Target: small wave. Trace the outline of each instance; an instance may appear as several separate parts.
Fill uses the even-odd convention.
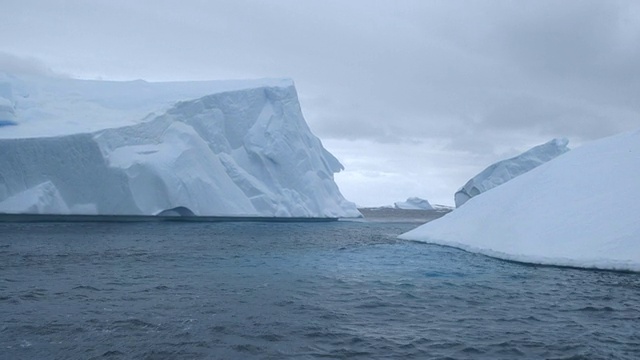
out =
[[[370,301],[372,302],[368,302],[361,304],[355,306],[356,309],[375,309],[389,306],[389,303],[382,301]]]
[[[403,298],[408,299],[419,299],[419,297],[409,292],[402,292],[401,295]]]
[[[472,355],[481,355],[486,353],[486,351],[484,351],[478,348],[472,346],[468,346],[459,351],[462,353]]]
[[[133,319],[121,320],[117,320],[112,323],[112,327],[116,329],[133,330],[156,330],[160,327],[158,325],[152,324],[139,319]]]
[[[239,352],[246,353],[254,355],[258,355],[262,353],[263,353],[263,349],[261,347],[251,344],[238,344],[240,345],[235,345],[231,348]]]
[[[268,341],[269,342],[277,342],[282,341],[286,338],[284,336],[276,334],[270,333],[272,334],[264,334],[257,336],[257,338]]]
[[[63,323],[51,322],[46,324],[38,325],[24,325],[19,327],[20,331],[28,333],[32,335],[44,336],[66,332],[72,332],[77,333],[84,332],[84,329],[81,328],[69,323]]]
[[[85,285],[81,285],[73,288],[73,290],[86,290],[97,291],[101,291],[101,290],[92,286]]]
[[[117,350],[109,350],[102,354],[101,357],[107,358],[116,357],[120,357],[126,355],[122,352]]]
[[[44,289],[35,289],[25,293],[18,296],[22,300],[32,301],[39,300],[46,298],[46,290]]]
[[[317,330],[312,330],[308,332],[302,334],[302,336],[309,338],[321,340],[339,339],[341,340],[345,338],[350,335],[343,333],[339,333],[331,331],[327,329],[319,329]]]
[[[135,292],[140,293],[149,293],[157,291],[164,291],[170,289],[168,286],[162,285],[152,287],[141,290]]]
[[[616,311],[614,308],[607,306],[602,307],[590,306],[586,306],[575,310],[573,311],[595,312],[611,312]]]
[[[210,329],[208,330],[216,335],[225,334],[231,334],[231,333],[227,327],[219,325],[208,328]]]
[[[273,305],[280,307],[287,307],[291,306],[295,304],[294,301],[288,300],[284,300],[282,301],[278,301],[273,303]]]

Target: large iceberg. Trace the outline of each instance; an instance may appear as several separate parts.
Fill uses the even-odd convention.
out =
[[[637,188],[640,181],[640,130],[600,140],[573,150],[473,199],[464,206],[435,221],[428,223],[400,236],[401,238],[451,246],[488,255],[511,260],[535,263],[608,269],[640,271],[640,193]]]
[[[150,83],[142,81],[116,82],[17,76],[0,74],[0,114],[5,122],[17,125],[0,127],[0,212],[14,213],[156,215],[172,209],[183,209],[185,213],[212,216],[341,217],[360,216],[354,204],[344,199],[333,179],[333,174],[343,169],[339,161],[323,148],[319,139],[312,134],[303,118],[293,82],[289,80],[259,80],[255,81]]]
[[[494,163],[472,178],[461,188],[455,193],[454,198],[456,207],[459,207],[465,203],[471,198],[500,185],[556,157],[569,151],[567,145],[569,141],[565,138],[558,138],[532,148],[521,154],[515,157]]]

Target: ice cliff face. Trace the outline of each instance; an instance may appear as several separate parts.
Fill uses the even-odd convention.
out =
[[[554,139],[544,144],[536,146],[521,154],[515,157],[498,162],[491,165],[468,181],[465,185],[456,192],[454,196],[456,207],[460,207],[471,198],[500,185],[568,151],[568,140],[564,138],[559,139]]]
[[[21,79],[5,76],[25,94],[14,110],[16,126],[0,127],[0,173],[0,212],[111,214],[159,214],[166,210],[179,208],[197,215],[309,217],[341,217],[360,216],[354,204],[345,200],[333,180],[333,174],[342,169],[341,164],[325,150],[304,121],[293,83],[285,80],[231,83],[148,83],[140,81],[121,83],[74,80],[38,79]],[[58,136],[42,137],[42,129],[51,129]],[[109,127],[109,115],[115,117],[113,123],[125,126]]]
[[[13,104],[12,88],[9,83],[4,82],[0,82],[0,126],[11,125],[15,125],[15,112]]]

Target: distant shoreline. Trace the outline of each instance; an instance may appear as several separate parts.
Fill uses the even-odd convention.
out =
[[[168,222],[268,222],[330,222],[337,221],[340,219],[327,217],[323,218],[317,217],[285,217],[239,216],[165,216],[143,215],[80,215],[58,214],[16,214],[0,213],[0,223],[5,222]]]
[[[360,208],[358,209],[363,216],[365,220],[374,221],[391,221],[408,222],[425,223],[439,218],[449,213],[453,209],[445,209],[447,208],[430,210],[412,209],[401,209],[386,207],[380,207],[376,208]]]
[[[20,222],[27,223],[68,222],[103,222],[124,223],[147,222],[269,222],[282,223],[297,222],[308,223],[331,222],[342,220],[389,221],[415,222],[422,223],[434,220],[448,213],[449,209],[427,210],[415,210],[388,208],[358,208],[363,217],[355,218],[320,217],[281,217],[259,216],[203,216],[155,215],[92,215],[70,214],[28,214],[0,213],[0,223]]]

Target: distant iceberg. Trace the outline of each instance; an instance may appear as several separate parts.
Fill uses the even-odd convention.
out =
[[[414,210],[434,210],[434,207],[430,204],[428,200],[422,199],[418,197],[410,197],[404,202],[395,202],[393,206],[397,209]]]
[[[568,145],[568,140],[564,138],[558,138],[541,145],[534,147],[523,153],[515,157],[494,163],[472,178],[461,188],[455,193],[454,198],[456,207],[459,207],[465,203],[471,198],[500,185],[518,176],[523,174],[544,163],[556,157],[569,151]]]
[[[640,194],[637,190],[640,179],[640,130],[599,140],[568,152],[478,197],[441,218],[404,234],[399,238],[452,246],[471,251],[510,260],[543,264],[606,269],[640,271]]]
[[[317,217],[355,217],[360,215],[354,204],[343,198],[332,176],[343,168],[336,158],[326,151],[304,121],[293,82],[285,79],[247,81],[150,83],[142,81],[111,82],[0,74],[0,119],[17,125],[0,127],[0,213],[87,214],[124,215],[188,214],[214,216]]]

